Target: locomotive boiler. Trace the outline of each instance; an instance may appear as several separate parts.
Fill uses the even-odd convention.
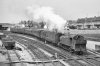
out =
[[[20,28],[22,29],[17,28],[19,29],[15,28],[11,28],[11,32],[14,32],[26,34],[35,36],[44,40],[45,41],[51,42],[56,45],[61,47],[69,51],[70,52],[80,54],[84,54],[82,53],[86,52],[86,46],[87,42],[85,38],[83,36],[79,35],[74,35],[68,34],[66,35],[62,33],[58,32],[52,31],[41,29],[24,29]]]

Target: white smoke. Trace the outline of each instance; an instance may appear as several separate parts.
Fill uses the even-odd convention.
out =
[[[54,13],[53,8],[49,7],[41,7],[37,6],[39,7],[28,7],[27,9],[27,13],[30,18],[34,21],[39,23],[40,22],[45,22],[47,27],[48,27],[49,30],[57,29],[58,31],[62,31],[64,28],[64,26],[66,22],[66,20],[65,20],[61,17],[58,15]]]

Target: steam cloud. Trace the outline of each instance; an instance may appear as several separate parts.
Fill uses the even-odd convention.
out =
[[[42,7],[36,6],[38,7],[28,7],[27,9],[27,13],[30,18],[34,21],[39,23],[40,22],[45,22],[47,27],[48,27],[49,31],[50,30],[56,29],[61,32],[64,28],[64,26],[66,22],[66,20],[65,20],[61,17],[58,15],[54,13],[53,8],[49,7]]]

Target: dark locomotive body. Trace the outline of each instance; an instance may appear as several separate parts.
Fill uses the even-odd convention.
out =
[[[66,35],[68,36],[62,36],[60,39],[60,45],[62,45],[66,50],[66,47],[68,51],[69,50],[71,52],[81,53],[86,52],[86,45],[87,41],[85,40],[83,36],[79,35],[70,35],[72,36]]]
[[[48,41],[53,43],[57,45],[58,46],[64,47],[62,48],[69,50],[67,51],[80,53],[86,52],[86,44],[87,42],[83,36],[79,35],[72,35],[68,34],[66,35],[58,32],[52,31],[41,29],[30,29],[32,30],[27,29],[23,29],[11,28],[11,32],[23,33],[31,35],[33,35],[42,39],[46,41]]]

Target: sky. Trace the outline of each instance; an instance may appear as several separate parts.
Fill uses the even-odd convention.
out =
[[[100,16],[100,0],[0,0],[0,23],[17,23],[22,20],[27,20],[29,19],[27,15],[26,14],[26,8],[29,6],[33,6],[37,5],[47,7],[45,6],[51,7],[53,8],[55,13],[59,15],[66,20],[75,20],[79,18],[89,17]]]

